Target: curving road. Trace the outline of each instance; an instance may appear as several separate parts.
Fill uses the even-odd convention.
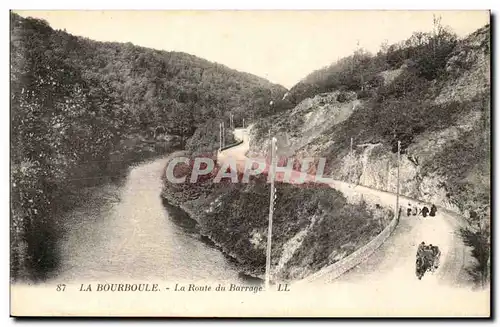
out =
[[[466,253],[460,240],[454,233],[457,229],[459,217],[439,209],[437,217],[426,219],[402,216],[400,223],[384,245],[364,262],[334,281],[324,278],[304,285],[292,284],[289,292],[264,292],[260,294],[233,292],[148,292],[112,293],[79,292],[80,283],[87,282],[143,282],[147,276],[150,282],[173,282],[165,285],[172,287],[178,282],[229,282],[239,278],[236,270],[232,269],[218,250],[208,247],[186,234],[185,230],[171,221],[158,196],[161,186],[159,177],[165,164],[165,158],[140,165],[132,170],[123,186],[118,189],[96,194],[100,198],[111,196],[111,203],[96,211],[96,205],[90,205],[89,210],[76,211],[68,222],[72,231],[63,243],[63,271],[56,283],[69,283],[65,292],[55,292],[55,284],[39,285],[11,285],[11,313],[15,315],[51,315],[180,316],[221,316],[276,317],[283,316],[306,317],[440,317],[468,316],[489,317],[490,291],[476,292],[454,286],[467,280],[464,269]],[[414,268],[416,246],[422,239],[439,245],[442,251],[442,264],[435,274],[428,274],[420,281],[415,277]],[[344,192],[348,199],[362,196],[367,200],[394,206],[395,194],[334,181],[330,185]],[[219,160],[223,161],[229,157],[244,161],[248,146],[248,136],[241,130],[236,130],[236,136],[244,140],[242,144],[219,154]],[[403,198],[401,204],[404,208],[410,200]],[[453,287],[442,287],[444,283],[451,283]],[[147,210],[142,212],[137,208],[144,208],[146,203]]]
[[[405,288],[410,287],[411,289],[427,287],[431,289],[438,285],[457,286],[463,286],[468,285],[468,275],[465,269],[470,256],[458,233],[459,228],[462,218],[439,207],[436,217],[424,218],[420,216],[406,216],[406,209],[408,203],[420,205],[424,204],[416,199],[400,196],[400,207],[402,211],[400,222],[391,236],[373,255],[353,269],[336,279],[334,283],[369,283],[371,288],[376,283],[389,283],[394,287]],[[332,181],[329,185],[345,194],[348,199],[362,196],[368,201],[381,204],[388,207],[395,207],[396,199],[396,194],[338,181]],[[439,246],[442,253],[440,267],[433,273],[427,273],[420,282],[415,275],[415,257],[418,244],[422,241]],[[235,137],[244,141],[242,144],[226,150],[218,155],[219,162],[233,157],[241,164],[246,158],[246,154],[249,148],[249,137],[246,129],[236,129],[234,133]],[[329,283],[333,282],[327,275],[314,281],[314,283]]]

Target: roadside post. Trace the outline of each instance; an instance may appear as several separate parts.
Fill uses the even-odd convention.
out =
[[[270,151],[271,155],[271,165],[269,170],[270,184],[270,200],[269,207],[268,230],[267,244],[266,259],[266,263],[265,286],[266,290],[269,290],[270,284],[271,255],[272,229],[273,212],[274,208],[274,203],[276,198],[275,191],[275,186],[274,182],[275,178],[275,168],[276,164],[275,160],[276,152],[276,144],[277,140],[274,136],[271,141]]]

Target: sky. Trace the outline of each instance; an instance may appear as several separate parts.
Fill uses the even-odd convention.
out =
[[[22,16],[28,16],[45,19],[55,29],[64,29],[71,34],[101,41],[128,42],[138,45],[162,50],[186,52],[240,71],[252,73],[289,88],[313,71],[322,68],[351,53],[356,49],[357,44],[374,54],[385,40],[390,44],[406,39],[415,31],[432,31],[433,15],[440,16],[442,24],[449,27],[462,37],[489,23],[489,11],[290,11],[138,11],[68,11],[56,10],[51,11],[14,11]]]

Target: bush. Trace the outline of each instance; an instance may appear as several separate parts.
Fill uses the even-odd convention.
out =
[[[383,86],[385,81],[383,77],[378,74],[377,74],[373,76],[368,80],[368,84],[369,88],[371,88],[375,89]]]
[[[220,133],[219,120],[212,119],[201,125],[198,127],[192,137],[190,137],[186,144],[186,150],[200,152],[200,153],[213,151],[219,148],[220,142]],[[225,125],[225,144],[228,145],[235,143],[236,141],[234,138],[233,131]]]
[[[454,35],[432,39],[431,41],[427,46],[423,47],[416,58],[416,67],[419,76],[426,78],[428,80],[433,80],[443,71],[450,55],[457,43],[456,39]]]
[[[364,99],[371,98],[374,93],[373,91],[369,90],[362,90],[357,92],[357,99]]]
[[[337,96],[336,100],[339,102],[344,103],[350,101],[350,95],[346,92],[340,92]]]
[[[491,245],[489,231],[484,229],[479,229],[479,230],[468,227],[466,228],[461,228],[460,233],[463,240],[466,245],[472,247],[472,255],[476,260],[473,266],[469,268],[469,273],[473,278],[476,283],[483,287],[489,282],[491,273],[490,270],[490,253]]]

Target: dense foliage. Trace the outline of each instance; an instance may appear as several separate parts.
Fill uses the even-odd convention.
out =
[[[202,153],[214,151],[214,149],[218,149],[220,145],[220,131],[219,120],[208,120],[207,122],[199,126],[189,140],[186,145],[186,149],[190,151]],[[236,141],[233,134],[231,129],[224,127],[224,134],[225,132],[224,139],[225,145],[229,145],[235,143]]]
[[[189,145],[194,147],[203,142],[209,149],[218,146],[219,128],[210,129],[212,121],[228,121],[229,114],[234,113],[236,125],[244,118],[259,117],[268,113],[270,99],[284,93],[285,89],[255,76],[230,69],[187,54],[154,50],[126,44],[98,42],[54,30],[43,20],[21,17],[11,12],[10,18],[11,48],[11,138],[12,222],[11,226],[12,278],[45,278],[48,272],[57,266],[57,256],[54,252],[57,238],[61,236],[56,217],[57,212],[72,207],[71,196],[79,187],[108,180],[107,176],[119,176],[131,162],[168,151],[169,145],[152,138],[152,132],[160,127],[169,135],[179,138],[183,147],[199,126],[204,126],[195,139],[189,141]]]
[[[276,267],[283,253],[285,243],[301,231],[307,230],[303,247],[297,250],[280,272],[280,279],[286,280],[297,278],[292,272],[295,268],[311,273],[337,261],[367,243],[385,227],[374,216],[373,212],[364,204],[349,204],[340,192],[324,184],[308,183],[297,185],[277,182],[275,206],[273,220],[272,266]],[[201,231],[236,260],[247,273],[259,275],[264,273],[269,206],[270,185],[265,173],[250,178],[248,183],[242,183],[242,173],[237,174],[239,183],[231,183],[228,178],[222,179],[220,184],[213,182],[221,167],[216,165],[214,170],[209,174],[199,177],[195,183],[172,183],[165,179],[163,195],[170,203],[189,209],[199,223]],[[174,177],[190,176],[194,162],[193,158],[188,165],[179,163],[174,171]],[[388,211],[387,221],[391,220]],[[331,254],[342,254],[337,256]]]
[[[433,32],[426,33],[422,32],[416,32],[407,40],[391,45],[383,44],[379,52],[375,56],[360,47],[351,55],[341,59],[329,66],[311,73],[291,89],[288,96],[283,100],[277,101],[276,106],[278,111],[292,108],[305,99],[321,93],[337,90],[346,90],[358,92],[358,98],[365,98],[369,95],[366,91],[379,86],[383,83],[380,72],[399,68],[403,65],[411,66],[418,77],[428,80],[433,80],[441,74],[451,53],[457,44],[457,36],[448,29],[441,25],[440,21],[436,18]]]
[[[141,128],[163,124],[169,134],[191,136],[195,127],[211,118],[229,118],[229,112],[234,113],[236,125],[246,116],[254,115],[258,117],[266,114],[270,110],[269,103],[273,98],[282,96],[285,90],[282,86],[272,84],[266,80],[253,75],[236,71],[219,64],[210,62],[185,53],[160,51],[127,44],[94,41],[84,38],[73,36],[62,31],[54,31],[50,34],[51,50],[65,62],[82,70],[86,78],[94,78],[100,81],[105,81],[112,86],[112,95],[123,100],[123,109],[130,115],[132,128]]]
[[[35,20],[20,20],[11,15],[11,51],[12,55],[11,68],[11,153],[12,175],[12,240],[14,277],[21,269],[26,277],[38,277],[37,273],[54,267],[56,263],[51,244],[55,235],[53,213],[64,205],[64,196],[68,189],[69,180],[82,178],[81,172],[101,169],[106,174],[105,164],[111,154],[113,147],[118,141],[125,123],[124,116],[120,115],[120,103],[107,95],[106,84],[99,84],[93,80],[84,80],[79,70],[65,63],[50,50],[50,28],[42,22]]]
[[[460,41],[436,19],[433,33],[414,33],[408,40],[389,46],[385,44],[376,56],[359,49],[352,55],[311,74],[290,90],[289,96],[276,104],[282,111],[292,108],[305,98],[316,96],[316,105],[322,106],[319,93],[336,91],[338,105],[355,100],[347,96],[355,92],[360,102],[347,120],[333,126],[322,135],[306,146],[308,150],[320,147],[330,140],[330,146],[325,147],[321,154],[329,159],[328,171],[332,172],[349,151],[351,139],[357,144],[381,144],[384,151],[397,152],[397,142],[401,140],[402,154],[419,166],[419,177],[439,176],[441,188],[446,191],[446,201],[455,204],[470,219],[468,226],[461,231],[465,243],[473,247],[472,253],[477,262],[471,271],[474,279],[483,283],[489,278],[490,220],[491,191],[490,142],[490,87],[488,78],[490,49],[490,26],[487,25]],[[277,114],[272,121],[258,121],[255,144],[273,127],[280,128],[284,126],[291,135],[300,135],[303,123],[282,119]],[[434,134],[444,146],[425,149],[430,155],[419,161],[418,141]],[[465,117],[478,117],[479,121],[462,122]],[[461,87],[453,90],[454,82]]]

